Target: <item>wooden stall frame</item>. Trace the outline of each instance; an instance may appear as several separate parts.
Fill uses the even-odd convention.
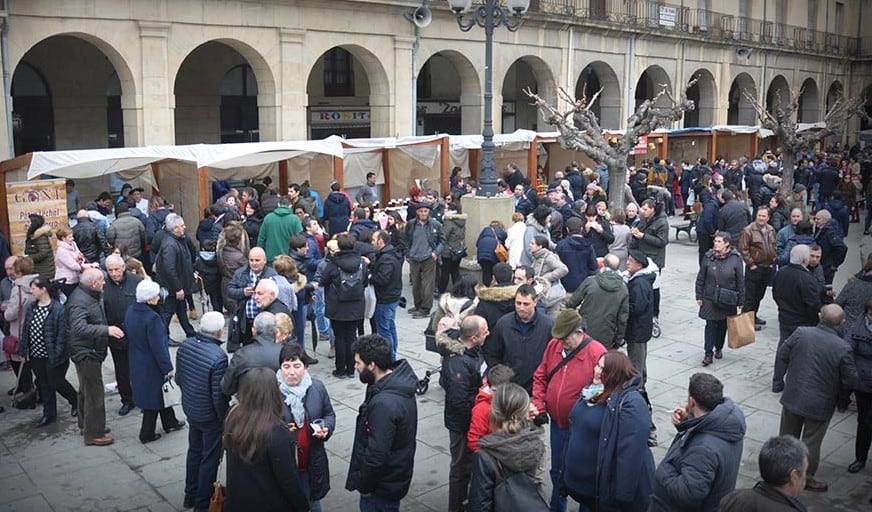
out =
[[[27,153],[12,159],[0,162],[0,175],[2,175],[2,179],[0,179],[0,229],[8,241],[10,241],[10,225],[8,215],[8,210],[6,180],[6,173],[15,170],[23,168],[29,168],[32,158],[32,153]]]

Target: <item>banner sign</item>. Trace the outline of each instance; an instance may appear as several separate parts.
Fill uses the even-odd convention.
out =
[[[10,230],[10,243],[13,255],[24,255],[24,246],[27,230],[30,224],[29,214],[37,214],[43,216],[47,225],[51,226],[53,231],[61,225],[68,225],[67,216],[65,179],[54,179],[50,180],[40,180],[6,183],[7,197],[7,208]],[[56,242],[52,237],[53,248]]]

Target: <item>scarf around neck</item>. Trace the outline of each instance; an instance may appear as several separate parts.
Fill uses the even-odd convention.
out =
[[[289,407],[295,422],[298,427],[303,426],[305,419],[305,412],[303,400],[308,390],[312,383],[312,379],[309,373],[305,372],[299,384],[295,386],[289,386],[283,377],[280,369],[278,369],[276,375],[280,391],[284,398],[284,403]]]

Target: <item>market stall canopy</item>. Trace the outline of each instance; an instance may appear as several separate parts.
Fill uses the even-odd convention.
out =
[[[197,150],[200,145],[187,145],[185,146],[157,146],[42,152],[33,152],[27,172],[27,179],[32,179],[44,175],[49,175],[66,178],[91,178],[143,167],[153,163],[165,160],[173,160],[193,163],[197,161]]]
[[[337,136],[332,136],[322,140],[310,141],[284,141],[226,144],[218,144],[198,145],[196,163],[198,167],[206,167],[222,169],[257,166],[290,159],[297,157],[312,157],[318,154],[325,154],[342,158],[344,153],[342,144],[343,139]]]
[[[537,132],[529,130],[518,130],[509,134],[495,134],[493,138],[494,145],[498,147],[516,145],[519,147],[529,146],[537,137]],[[483,141],[482,135],[453,135],[449,137],[449,144],[452,151],[460,149],[480,149]]]

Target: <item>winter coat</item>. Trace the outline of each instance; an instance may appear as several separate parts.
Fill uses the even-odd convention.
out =
[[[324,214],[323,219],[328,222],[328,238],[332,238],[336,234],[346,231],[351,213],[351,206],[348,200],[347,196],[337,191],[330,193],[324,201]]]
[[[542,235],[549,239],[549,249],[552,242],[551,234],[548,229],[537,222],[531,214],[527,216],[526,223],[526,229],[524,233],[522,251],[520,259],[520,264],[525,265],[531,265],[532,261],[532,255],[530,251],[530,243],[536,235]]]
[[[575,234],[558,241],[555,251],[557,255],[567,268],[568,272],[560,279],[568,294],[574,292],[588,276],[593,275],[598,271],[597,257],[591,241],[583,236]]]
[[[574,495],[574,489],[589,487],[591,482],[581,482],[576,470],[581,465],[568,462],[581,460],[579,456],[588,451],[582,445],[598,444],[596,461],[585,461],[588,467],[595,465],[595,498],[600,510],[618,510],[630,512],[647,512],[650,503],[655,469],[653,457],[647,442],[652,424],[647,404],[639,391],[641,376],[634,376],[632,380],[613,392],[606,401],[600,429],[596,439],[591,439],[573,427],[581,422],[581,416],[590,411],[591,407],[582,399],[576,400],[570,416],[569,434],[566,444],[562,477],[565,487]]]
[[[92,291],[81,284],[71,293],[65,304],[68,338],[71,359],[77,363],[86,359],[103,362],[108,354],[108,325],[101,302],[102,298],[100,292]],[[166,329],[162,325],[161,330]]]
[[[822,250],[822,255],[820,265],[825,269],[838,267],[844,262],[847,252],[847,247],[844,242],[842,231],[837,222],[833,218],[822,228],[815,231],[815,240]]]
[[[492,337],[492,333],[498,320],[507,314],[514,311],[514,298],[518,285],[511,284],[496,286],[487,286],[480,283],[475,289],[478,302],[475,309],[475,313],[485,319],[491,333],[485,341],[485,347]]]
[[[450,261],[452,257],[452,250],[465,247],[465,232],[467,215],[462,213],[446,213],[443,217],[443,232],[445,241],[441,255],[445,260]]]
[[[282,347],[282,343],[276,343],[274,339],[267,339],[262,334],[254,337],[251,343],[237,350],[229,362],[227,370],[221,380],[221,388],[223,393],[228,396],[235,394],[238,389],[238,382],[241,375],[251,368],[265,367],[275,372],[280,368],[280,352]]]
[[[579,308],[580,313],[587,323],[585,329],[588,334],[608,347],[617,346],[619,341],[624,338],[629,312],[629,300],[627,287],[619,273],[609,270],[605,270],[587,278],[570,297],[566,304],[567,308]]]
[[[533,376],[532,402],[540,412],[547,412],[555,424],[562,429],[568,428],[570,412],[577,401],[583,388],[593,381],[594,369],[600,358],[607,350],[601,343],[586,335],[582,343],[588,342],[586,346],[575,354],[571,360],[560,368],[549,381],[548,377],[554,369],[565,357],[563,344],[559,339],[553,338],[549,341],[541,360]]]
[[[578,169],[573,169],[565,175],[570,184],[572,196],[577,199],[582,197],[587,186],[587,180],[581,174]]]
[[[432,218],[432,213],[425,226],[417,218],[413,217],[406,225],[404,231],[404,235],[407,249],[406,256],[415,261],[427,261],[431,256],[415,255],[413,242],[416,231],[420,227],[424,229],[427,238],[426,240],[431,253],[435,253],[438,257],[442,252],[445,244],[444,234],[441,223]]]
[[[146,243],[145,229],[143,223],[137,220],[129,211],[119,214],[109,227],[106,234],[106,240],[111,247],[116,248],[126,248],[130,257],[140,258]]]
[[[851,346],[834,329],[819,323],[816,327],[798,327],[777,350],[774,383],[784,379],[784,369],[788,370],[784,390],[780,401],[785,409],[796,415],[816,421],[828,421],[833,415],[840,389],[855,389],[859,382]]]
[[[162,230],[166,217],[172,212],[166,208],[160,208],[149,212],[146,224],[146,237],[147,243],[152,244],[155,235]]]
[[[866,300],[872,296],[872,272],[863,273],[862,270],[850,278],[845,286],[836,298],[835,303],[839,305],[844,309],[846,320],[846,325],[852,325],[857,318],[864,316],[864,305]]]
[[[49,280],[53,279],[55,274],[54,253],[50,242],[52,235],[51,227],[47,225],[43,225],[34,232],[32,236],[26,239],[25,244],[25,255],[31,258],[34,264],[33,268],[33,272]]]
[[[57,245],[57,250],[55,254],[55,280],[65,279],[65,284],[78,284],[81,272],[84,270],[84,258],[74,242],[68,243],[62,240],[58,240]]]
[[[508,233],[500,228],[496,227],[492,228],[488,226],[483,228],[478,237],[476,243],[476,257],[477,261],[489,262],[494,264],[498,262],[495,253],[497,245],[497,239],[505,245],[508,237]]]
[[[184,291],[186,295],[196,293],[197,289],[193,275],[193,257],[185,236],[177,237],[168,232],[160,243],[160,247],[156,257],[156,270],[155,280],[172,294],[180,290]]]
[[[736,247],[739,251],[745,263],[750,266],[752,264],[762,267],[771,267],[774,262],[776,255],[776,234],[774,229],[767,224],[762,229],[757,226],[755,221],[744,228],[741,233]]]
[[[330,473],[328,457],[325,447],[325,442],[330,439],[336,429],[336,416],[324,383],[319,379],[313,377],[310,385],[303,399],[306,425],[301,427],[308,429],[309,437],[309,456],[307,468],[310,492],[309,501],[319,501],[326,496],[330,489]],[[324,427],[328,429],[327,437],[323,438],[314,438],[311,423],[318,418],[324,421]],[[289,424],[294,421],[290,408],[285,404],[283,412],[283,418]]]
[[[403,284],[402,279],[403,258],[397,249],[392,244],[388,244],[376,253],[371,264],[369,282],[373,285],[377,303],[382,304],[390,304],[399,301],[402,295]]]
[[[522,431],[513,435],[501,431],[482,437],[480,441],[480,450],[474,456],[468,499],[467,512],[529,512],[521,509],[495,510],[494,494],[498,474],[497,461],[501,467],[504,477],[517,473],[525,473],[534,483],[538,465],[545,451],[545,445],[538,428],[527,426]],[[539,494],[543,493],[540,487]]]
[[[562,278],[568,274],[568,268],[555,253],[546,248],[542,248],[537,252],[532,255],[532,259],[531,266],[536,277],[541,277],[549,282],[553,284],[558,282]]]
[[[253,215],[249,216],[243,221],[242,225],[248,236],[249,240],[258,240],[260,231],[263,221],[263,217],[257,213]]]
[[[729,316],[736,314],[737,308],[744,304],[745,293],[744,266],[739,252],[732,248],[723,259],[716,258],[713,248],[705,254],[702,260],[702,264],[696,278],[695,291],[695,299],[703,301],[699,311],[699,317],[704,320],[724,320]],[[727,306],[716,303],[715,300],[718,287],[738,292],[738,306]]]
[[[437,346],[442,356],[442,368],[440,372],[439,383],[445,392],[444,417],[444,427],[451,431],[465,433],[469,428],[472,408],[479,388],[482,384],[480,369],[484,360],[481,349],[477,346],[466,348],[459,340],[446,336],[437,336]]]
[[[643,233],[642,239],[631,238],[630,248],[640,249],[650,258],[655,262],[660,269],[665,268],[666,248],[668,242],[669,226],[667,218],[664,213],[655,214],[650,220],[642,219],[638,227],[639,231]]]
[[[809,269],[797,264],[790,264],[778,270],[775,278],[772,290],[772,295],[778,307],[778,317],[780,325],[785,327],[808,326],[813,326],[817,324],[819,319],[818,314],[821,307],[821,302],[820,298],[821,290],[817,279]]]
[[[249,280],[251,269],[247,263],[235,271],[232,278],[227,287],[227,296],[236,301],[248,300],[244,293],[244,289],[249,286]],[[259,280],[264,279],[271,278],[277,275],[275,269],[270,265],[265,265],[257,279]]]
[[[551,338],[551,329],[554,323],[551,318],[537,310],[525,329],[521,329],[520,320],[515,312],[508,313],[499,319],[491,331],[491,335],[484,345],[485,358],[489,367],[499,364],[505,364],[514,370],[515,374],[514,381],[526,389],[528,394],[532,393],[533,374],[540,363],[546,347]]]
[[[806,507],[796,498],[789,497],[781,492],[774,486],[760,480],[752,489],[738,489],[726,496],[721,502],[717,512],[807,512]]]
[[[784,248],[778,255],[776,259],[776,264],[783,266],[789,265],[790,261],[790,251],[797,245],[806,245],[810,246],[815,244],[814,238],[809,234],[794,234],[786,240]]]
[[[123,330],[127,336],[130,368],[130,379],[134,403],[143,410],[159,410],[165,407],[161,387],[167,375],[174,370],[168,347],[169,339],[162,318],[150,305],[138,302],[129,307],[126,313]]]
[[[615,241],[615,237],[610,224],[605,218],[598,216],[598,221],[603,230],[602,234],[594,229],[589,229],[584,233],[584,237],[591,241],[597,257],[604,257],[609,251],[609,245]]]
[[[221,284],[222,296],[225,307],[228,311],[235,311],[235,307],[236,299],[231,298],[228,291],[231,282],[237,270],[242,267],[247,265],[247,251],[235,246],[228,245],[224,245],[216,250],[216,258],[221,279]]]
[[[228,410],[228,397],[221,391],[221,381],[228,367],[228,358],[221,346],[222,340],[198,332],[194,337],[185,340],[176,355],[176,368],[175,379],[182,393],[182,407],[187,419],[193,423],[204,425],[222,425]]]
[[[103,290],[104,310],[108,325],[119,327],[125,332],[125,336],[120,339],[109,337],[109,347],[116,349],[127,350],[128,344],[127,331],[123,327],[128,308],[136,303],[136,287],[144,278],[124,271],[121,283],[116,283],[110,278],[106,278]]]
[[[698,217],[696,226],[695,228],[699,237],[712,237],[718,228],[717,223],[719,211],[717,200],[707,191],[701,195],[702,209]]]
[[[202,249],[204,243],[208,240],[212,240],[212,229],[215,223],[215,219],[211,218],[204,218],[199,221],[195,236]]]
[[[493,389],[484,386],[478,390],[471,413],[469,428],[467,435],[467,445],[471,452],[477,452],[479,449],[479,442],[482,437],[492,432],[490,428],[490,414],[493,395]]]
[[[716,218],[716,222],[717,230],[730,233],[730,242],[734,247],[737,243],[742,231],[750,222],[748,211],[745,205],[735,200],[730,200],[722,205],[718,211]]]
[[[785,208],[776,208],[770,210],[770,217],[769,224],[772,226],[776,233],[785,226],[789,224],[790,211]]]
[[[872,393],[872,331],[867,325],[867,321],[864,315],[846,326],[845,339],[851,347],[855,365],[858,375],[858,382],[855,389],[868,393]]]
[[[321,275],[319,285],[325,289],[325,316],[331,320],[346,321],[354,321],[363,319],[365,315],[365,304],[364,293],[357,299],[340,301],[338,289],[340,269],[347,273],[355,273],[362,263],[361,257],[354,251],[341,251],[328,261]],[[364,265],[364,287],[369,283],[368,273]]]
[[[629,343],[647,343],[652,335],[654,313],[653,288],[656,276],[653,272],[649,272],[645,268],[630,276],[627,282],[629,313],[624,336],[624,340]]]
[[[524,234],[526,230],[526,225],[523,221],[519,221],[512,224],[507,231],[507,236],[505,241],[505,245],[509,253],[509,258],[508,262],[514,269],[520,262],[521,255],[523,251],[523,244]]]
[[[289,242],[292,237],[302,232],[302,225],[300,220],[289,207],[278,207],[273,212],[266,216],[262,223],[257,241],[257,246],[261,247],[265,250],[268,262],[272,262],[279,254],[288,254],[289,250]]]
[[[40,277],[36,274],[30,274],[21,277],[13,281],[7,307],[4,313],[4,318],[8,324],[8,330],[7,334],[20,337],[23,333],[24,322],[26,313],[28,308],[34,299],[31,294],[30,284],[35,278]],[[13,353],[13,357],[17,359],[18,355]]]
[[[394,362],[393,371],[375,383],[367,386],[365,398],[358,411],[354,440],[345,488],[349,491],[358,491],[362,494],[371,494],[377,497],[390,500],[401,500],[408,493],[413,473],[418,418],[415,394],[418,379],[406,359]]]
[[[611,226],[614,234],[615,240],[608,246],[608,252],[617,256],[620,262],[619,266],[619,270],[623,271],[626,270],[626,264],[628,257],[628,253],[631,236],[631,228],[625,224],[616,224]]]
[[[84,255],[88,262],[100,262],[101,258],[109,253],[109,246],[107,240],[96,224],[89,218],[79,218],[77,224],[72,228],[74,239],[79,249]]]
[[[56,300],[52,299],[49,305],[49,311],[43,325],[42,339],[46,346],[48,355],[48,365],[53,368],[60,366],[69,361],[66,339],[66,331],[64,307]],[[33,342],[30,337],[30,328],[37,305],[36,301],[32,301],[27,306],[24,318],[24,327],[21,333],[19,355],[23,358],[32,358],[30,349]]]
[[[678,432],[667,452],[654,474],[654,488],[651,512],[714,512],[722,498],[734,489],[742,457],[743,441],[746,430],[745,416],[729,397],[705,415],[689,419],[676,426]]]

